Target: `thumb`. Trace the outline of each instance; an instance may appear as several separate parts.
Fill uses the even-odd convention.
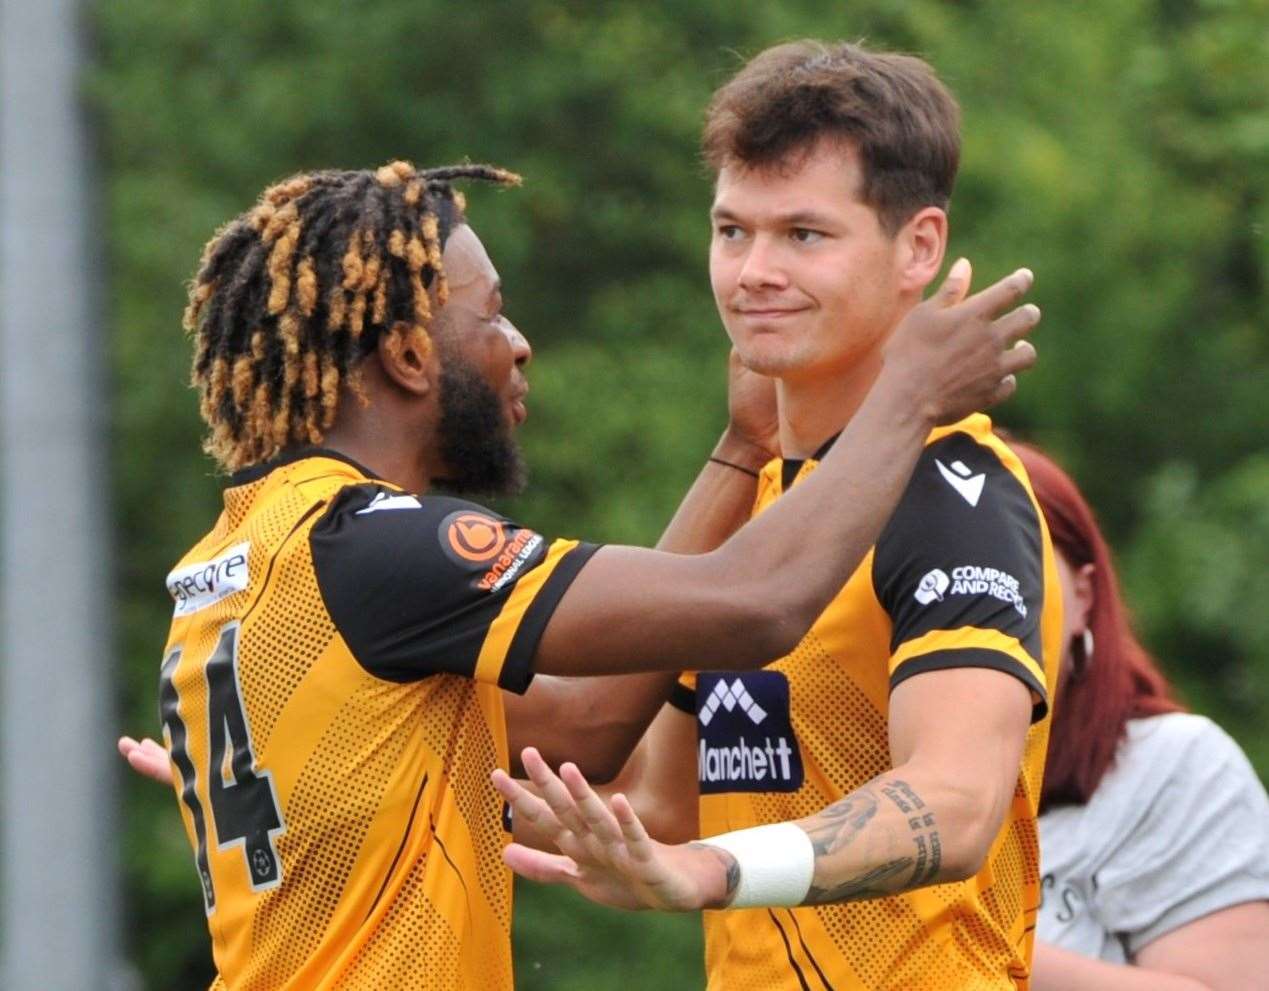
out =
[[[967,296],[972,276],[972,267],[968,259],[961,257],[954,262],[937,293],[936,298],[940,306],[947,307],[954,305],[960,302]]]

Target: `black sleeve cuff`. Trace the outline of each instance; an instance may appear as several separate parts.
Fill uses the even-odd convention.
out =
[[[581,543],[561,559],[529,606],[512,640],[498,680],[500,688],[522,695],[532,682],[533,674],[532,663],[540,640],[550,619],[566,591],[586,563],[602,545]]]
[[[890,677],[890,691],[912,676],[930,671],[973,667],[994,669],[1012,675],[1025,684],[1031,690],[1034,700],[1031,721],[1034,725],[1048,714],[1047,690],[1029,670],[1008,654],[984,648],[961,648],[936,651],[916,657],[904,662]]]

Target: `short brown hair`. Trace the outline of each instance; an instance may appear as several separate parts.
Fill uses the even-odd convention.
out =
[[[804,40],[774,46],[758,54],[716,93],[707,112],[703,138],[704,158],[715,173],[730,163],[759,168],[783,165],[792,156],[809,151],[823,137],[847,141],[858,152],[863,173],[862,201],[876,210],[884,227],[892,234],[925,205],[947,209],[959,162],[959,106],[925,61],[912,56],[870,52],[855,44]]]

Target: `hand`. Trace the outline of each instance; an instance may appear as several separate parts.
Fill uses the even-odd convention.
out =
[[[129,736],[122,736],[118,741],[117,746],[120,753],[127,761],[134,771],[152,780],[171,787],[173,782],[169,754],[162,745],[147,737],[139,742]]]
[[[732,347],[728,364],[728,395],[729,421],[727,431],[731,440],[756,450],[759,469],[767,461],[779,455],[778,416],[776,398],[775,380],[747,368],[741,361],[737,351]]]
[[[522,751],[523,768],[544,797],[539,798],[499,769],[492,772],[493,787],[511,804],[515,816],[532,821],[535,832],[550,836],[562,854],[550,854],[513,843],[504,850],[503,860],[517,874],[540,883],[566,884],[596,903],[620,908],[683,911],[724,905],[728,895],[725,853],[699,844],[665,845],[651,839],[623,794],[614,796],[608,808],[573,764],[563,764],[557,777],[533,747]]]
[[[1030,270],[1020,269],[981,292],[967,298],[972,272],[969,262],[963,258],[954,263],[939,290],[907,314],[885,346],[883,374],[910,394],[917,410],[933,423],[951,423],[973,412],[1006,400],[1016,389],[1016,374],[1032,366],[1037,361],[1034,346],[1020,339],[1039,323],[1040,309],[1032,304],[1012,308],[1030,289],[1034,279]]]

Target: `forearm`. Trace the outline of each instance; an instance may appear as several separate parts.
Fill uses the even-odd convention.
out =
[[[1032,991],[1215,991],[1210,985],[1194,979],[1148,968],[1116,964],[1087,957],[1037,940],[1032,971]]]
[[[661,671],[640,674],[587,677],[538,675],[524,696],[506,695],[506,715],[513,774],[522,772],[516,763],[524,746],[535,746],[553,766],[567,760],[575,762],[587,777],[599,783],[613,780],[666,699],[678,675],[676,671]]]
[[[891,895],[938,883],[962,880],[976,871],[985,848],[982,823],[976,820],[974,796],[962,795],[935,776],[911,769],[898,769],[879,776],[820,812],[797,822],[810,838],[814,853],[814,873],[804,904],[819,904],[860,900]]]
[[[730,429],[724,432],[656,545],[658,550],[684,554],[700,554],[716,549],[749,519],[755,498],[757,475],[772,455],[762,448],[735,435]]]
[[[859,565],[899,501],[932,425],[901,390],[884,386],[879,381],[815,472],[779,498],[779,512],[765,512],[751,521],[714,554],[717,571],[743,595],[745,589],[785,619],[794,643]]]
[[[666,699],[677,676],[672,670],[647,673],[596,677],[539,676],[524,697],[507,696],[506,707],[511,753],[517,756],[524,746],[534,745],[551,764],[573,759],[590,780],[604,783],[615,776]],[[727,463],[707,460],[657,544],[657,549],[682,554],[700,554],[715,549],[748,519],[756,493],[756,475],[770,454],[728,431],[723,433],[711,456]]]

